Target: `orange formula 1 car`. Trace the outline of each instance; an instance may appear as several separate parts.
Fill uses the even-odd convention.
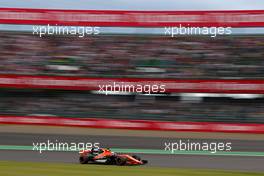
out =
[[[141,160],[140,157],[139,157],[135,155],[121,154],[117,154],[113,152],[109,149],[103,148],[96,149],[92,148],[91,150],[86,150],[78,152],[80,153],[79,162],[82,164],[93,163],[113,165],[142,165],[147,164],[148,161],[146,160]]]

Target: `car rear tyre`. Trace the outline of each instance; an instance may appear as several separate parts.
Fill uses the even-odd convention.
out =
[[[87,164],[89,160],[88,161],[88,157],[83,157],[82,155],[79,159],[80,164]]]
[[[126,159],[124,158],[119,157],[117,158],[116,159],[116,165],[117,165],[121,166],[126,164]]]
[[[116,161],[115,157],[109,157],[108,159],[107,157],[106,164],[109,165],[113,165],[117,162]]]

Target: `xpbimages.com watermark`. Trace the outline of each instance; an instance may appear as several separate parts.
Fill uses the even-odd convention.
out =
[[[79,143],[73,142],[64,142],[56,140],[55,141],[47,140],[48,141],[37,142],[33,142],[32,145],[32,150],[41,153],[44,151],[80,151],[89,150],[93,148],[98,149],[100,148],[100,143],[84,142],[77,142]]]
[[[162,84],[141,84],[131,83],[127,83],[121,82],[123,83],[118,83],[114,82],[114,83],[102,85],[99,85],[99,92],[103,94],[107,95],[111,92],[112,93],[126,93],[124,92],[133,93],[141,93],[148,94],[148,95],[152,93],[165,93],[166,91],[166,86]]]
[[[194,27],[187,25],[189,26],[183,26],[180,24],[179,26],[171,27],[165,27],[164,30],[164,34],[172,37],[172,38],[178,35],[205,35],[209,36],[213,38],[217,37],[219,35],[231,35],[232,33],[232,28],[230,27]]]
[[[68,35],[77,36],[81,38],[92,35],[96,35],[100,34],[100,27],[80,26],[60,26],[56,25],[54,26],[47,24],[49,25],[44,26],[38,25],[34,25],[33,28],[33,35],[37,35],[40,37],[52,35]]]
[[[218,152],[221,151],[231,151],[232,149],[232,143],[230,142],[200,142],[188,140],[178,140],[180,141],[166,142],[164,144],[164,150],[167,151],[168,151],[173,154],[174,153],[178,151],[201,151],[213,153],[213,154]]]

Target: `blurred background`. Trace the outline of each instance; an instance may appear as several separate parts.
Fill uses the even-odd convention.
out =
[[[179,37],[175,39],[152,35],[104,35],[84,38],[56,36],[44,38],[37,37],[28,33],[10,32],[1,32],[0,36],[1,40],[0,49],[1,66],[0,73],[6,75],[61,76],[103,78],[157,78],[167,80],[190,80],[195,79],[212,80],[252,80],[261,79],[264,71],[264,37],[260,35],[241,35],[220,37],[216,39],[206,36]],[[184,89],[182,92],[162,94],[147,96],[143,94],[117,95],[102,95],[95,91],[79,91],[16,89],[6,89],[1,89],[0,111],[2,115],[52,115],[66,117],[80,117],[85,118],[89,117],[104,118],[131,119],[171,121],[207,121],[249,123],[263,123],[264,101],[262,94],[249,95],[237,94],[198,94],[201,92],[185,94]],[[187,86],[185,90],[189,91]]]

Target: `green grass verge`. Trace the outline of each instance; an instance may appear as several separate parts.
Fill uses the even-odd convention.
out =
[[[115,166],[93,165],[67,164],[63,163],[44,163],[22,162],[4,161],[0,161],[0,175],[3,176],[89,176],[87,175],[96,176],[105,176],[103,175],[112,176],[145,176],[213,176],[263,176],[263,173],[242,172],[210,170],[179,169],[169,168],[159,168],[139,166]]]

